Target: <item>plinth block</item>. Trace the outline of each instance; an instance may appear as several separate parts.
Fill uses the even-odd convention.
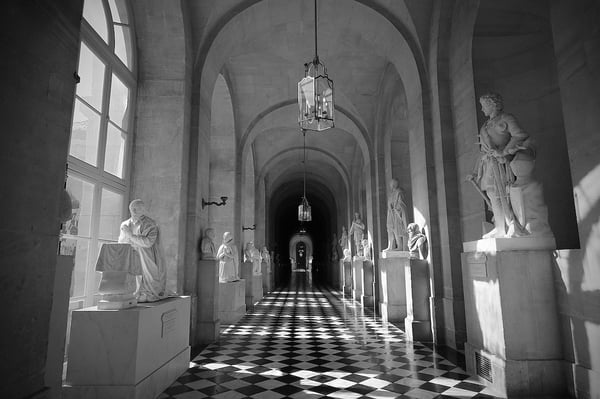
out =
[[[405,268],[409,263],[410,259],[410,255],[408,251],[383,251],[379,265],[379,273],[381,285],[381,296],[379,305],[382,319],[384,322],[403,323],[407,315],[405,272]]]
[[[190,355],[189,338],[190,316],[190,297],[176,297],[123,310],[100,310],[96,307],[87,308],[73,311],[72,318],[66,382],[63,388],[63,397],[68,399],[75,398],[113,399],[118,398],[143,398],[156,397],[176,380],[189,366]]]
[[[220,332],[220,322],[219,318],[220,308],[220,302],[218,272],[219,268],[218,261],[214,259],[203,259],[198,261],[197,278],[197,292],[198,304],[196,314],[196,325],[195,334],[196,344],[205,345],[209,344],[218,340]]]
[[[361,302],[361,297],[363,293],[363,265],[364,259],[363,257],[355,256],[352,263],[352,298],[356,301]]]
[[[404,321],[406,335],[409,341],[420,341],[433,342],[433,335],[431,327],[430,306],[430,291],[429,270],[427,261],[419,259],[410,259],[405,266],[405,275],[407,310],[407,316]]]
[[[253,275],[253,264],[249,262],[244,262],[241,269],[242,273],[242,277],[245,279],[246,286],[245,287],[245,298],[246,310],[252,310],[255,304],[262,299],[263,295],[262,275]]]
[[[352,269],[352,262],[348,261],[342,261],[343,271],[343,294],[347,296],[353,295],[352,294],[352,289],[353,279],[352,274],[353,276]]]
[[[242,279],[237,281],[224,283],[219,283],[219,317],[221,324],[231,324],[240,320],[246,314],[245,293],[246,281]]]
[[[497,243],[490,243],[495,239],[479,240],[485,243],[465,244],[464,248],[483,248],[487,245],[494,250],[462,253],[463,280],[468,340],[465,346],[467,369],[470,373],[482,375],[482,364],[490,371],[485,381],[500,395],[509,397],[543,395],[551,396],[566,393],[564,373],[560,372],[563,357],[554,284],[552,252],[548,250],[498,250],[503,247],[522,247],[521,238],[508,239],[496,239]]]

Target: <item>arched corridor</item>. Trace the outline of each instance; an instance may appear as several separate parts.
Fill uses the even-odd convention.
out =
[[[222,326],[220,341],[210,345],[190,362],[190,368],[161,395],[158,399],[231,398],[416,398],[493,398],[482,384],[464,371],[464,358],[456,352],[450,351],[444,356],[425,344],[407,341],[405,334],[394,325],[385,323],[355,302],[344,297],[338,292],[313,283],[309,272],[294,272],[289,284],[265,296],[257,306],[236,324]]]

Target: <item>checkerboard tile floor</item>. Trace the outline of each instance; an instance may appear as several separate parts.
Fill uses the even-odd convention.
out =
[[[343,298],[339,293],[311,285],[307,273],[295,273],[289,287],[269,294],[249,313],[236,324],[222,327],[222,334],[219,342],[209,346],[190,362],[190,368],[158,398],[163,399],[232,398],[417,398],[494,398],[477,379],[466,374],[461,357],[444,357],[432,348],[417,342],[407,342],[404,333],[393,325],[384,323],[363,310],[356,302]]]

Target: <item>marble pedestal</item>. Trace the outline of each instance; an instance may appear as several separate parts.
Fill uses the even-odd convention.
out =
[[[100,310],[96,307],[87,308],[73,311],[72,318],[66,382],[63,388],[63,399],[138,399],[155,398],[178,378],[189,367],[190,353],[189,339],[190,297],[177,297],[151,303],[146,303],[133,308],[122,310]]]
[[[463,244],[465,251],[462,255],[463,281],[468,341],[465,345],[465,356],[468,371],[479,376],[502,397],[528,397],[532,396],[561,397],[567,392],[562,359],[563,358],[553,274],[553,239],[537,239],[529,237],[509,239],[486,239]],[[536,248],[526,250],[526,246]]]
[[[267,262],[262,262],[261,264],[262,278],[262,282],[263,294],[271,292],[273,288],[272,285],[272,276],[271,265],[266,263]]]
[[[253,275],[253,264],[249,262],[244,262],[241,268],[242,274],[242,278],[245,279],[246,286],[245,287],[245,302],[247,311],[251,311],[256,303],[262,299],[263,295],[263,288],[262,275]]]
[[[363,269],[364,257],[360,256],[354,256],[352,263],[352,298],[356,301],[360,302],[363,291]]]
[[[430,313],[430,291],[429,270],[427,261],[418,259],[409,259],[409,262],[405,266],[406,301],[407,315],[404,321],[406,337],[410,341],[419,341],[432,342],[433,338]]]
[[[352,271],[352,262],[350,261],[342,261],[343,273],[343,284],[342,288],[344,296],[351,296],[352,294],[352,286],[353,282]]]
[[[399,324],[403,323],[407,315],[405,274],[405,267],[409,264],[410,256],[409,251],[382,251],[379,267],[379,271],[381,286],[380,307],[381,317],[384,322],[391,322]]]
[[[198,261],[197,278],[197,298],[196,315],[195,344],[206,345],[218,340],[220,333],[220,321],[219,317],[220,309],[220,301],[218,275],[219,273],[219,262],[215,259],[204,259]]]
[[[219,283],[219,317],[221,324],[232,324],[240,320],[246,313],[245,295],[246,285],[246,281],[242,279],[233,282]]]

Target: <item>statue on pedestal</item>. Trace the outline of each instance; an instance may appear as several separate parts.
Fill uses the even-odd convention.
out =
[[[405,242],[407,233],[407,216],[406,207],[401,190],[396,179],[392,179],[390,183],[390,193],[388,197],[387,227],[388,243],[386,250],[404,250],[406,246]]]
[[[267,266],[267,270],[270,270],[271,266],[271,257],[268,249],[267,246],[263,246],[261,254],[262,261],[263,260]]]
[[[224,283],[231,282],[239,280],[239,257],[237,248],[233,242],[233,235],[229,232],[225,232],[223,236],[223,241],[217,252],[217,258],[219,261],[219,282]]]
[[[428,255],[428,248],[427,237],[420,230],[420,226],[416,223],[411,223],[407,226],[408,236],[408,247],[410,254],[411,258],[426,259]]]
[[[466,178],[472,182],[493,212],[495,228],[482,238],[501,237],[516,237],[529,235],[552,236],[547,220],[547,210],[544,204],[541,184],[534,181],[532,175],[536,154],[534,145],[528,134],[523,130],[514,116],[503,111],[503,101],[501,95],[494,93],[489,93],[481,96],[479,100],[483,113],[489,118],[480,129],[479,140],[481,154],[475,166],[475,171]]]
[[[354,219],[350,228],[349,233],[353,235],[353,240],[355,244],[356,250],[357,255],[362,252],[362,240],[364,236],[364,232],[365,226],[363,222],[361,221],[359,212],[355,212]]]
[[[244,254],[245,256],[245,262],[251,262],[253,265],[253,275],[257,276],[262,274],[261,271],[261,256],[259,251],[254,245],[253,241],[249,241],[246,245]]]
[[[141,263],[142,273],[137,292],[137,302],[151,302],[160,300],[168,297],[166,290],[166,271],[162,261],[159,249],[159,232],[158,227],[155,221],[146,215],[146,210],[144,202],[140,199],[135,199],[130,203],[129,208],[131,216],[130,218],[121,223],[118,242],[130,244],[139,255]]]
[[[214,241],[215,236],[214,229],[211,228],[207,228],[201,242],[201,259],[215,259],[216,255],[216,250],[215,246]]]

